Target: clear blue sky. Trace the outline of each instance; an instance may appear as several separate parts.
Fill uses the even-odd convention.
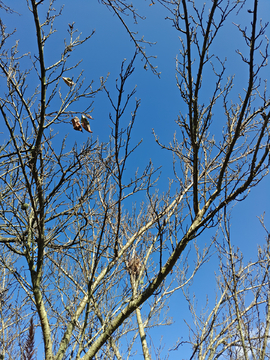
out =
[[[141,99],[141,106],[138,113],[133,135],[134,144],[142,138],[143,143],[133,156],[130,171],[134,171],[138,167],[143,168],[151,158],[156,167],[162,165],[162,172],[159,184],[160,191],[166,191],[169,177],[172,177],[171,154],[160,149],[153,139],[152,128],[163,143],[168,144],[177,128],[175,122],[180,110],[183,111],[183,106],[175,80],[175,59],[179,52],[179,35],[169,20],[165,21],[166,11],[158,3],[149,7],[150,1],[140,0],[138,9],[148,18],[136,26],[132,24],[132,18],[127,19],[133,30],[138,30],[140,36],[144,35],[146,40],[157,41],[157,45],[145,48],[148,54],[157,55],[153,62],[161,73],[160,79],[149,70],[144,70],[140,55],[135,62],[136,69],[129,81],[130,89],[137,85],[136,97]],[[67,28],[69,23],[75,22],[75,27],[82,33],[82,37],[87,36],[95,29],[93,37],[80,47],[73,51],[71,61],[75,63],[82,58],[83,60],[79,68],[71,71],[70,77],[76,77],[83,68],[86,80],[93,79],[98,87],[100,77],[111,73],[106,86],[116,98],[115,81],[119,74],[121,63],[125,57],[129,61],[134,53],[134,46],[123,26],[115,15],[98,1],[66,0],[62,15],[56,19],[54,27],[57,31],[49,41],[45,50],[46,66],[58,59],[64,47],[64,38],[68,38]],[[233,243],[241,249],[247,262],[253,257],[259,244],[263,244],[265,235],[257,217],[265,213],[265,225],[270,231],[270,209],[269,205],[270,195],[269,176],[253,189],[245,201],[236,204],[232,214],[232,226],[231,231]],[[251,17],[249,13],[243,11],[240,17],[230,16],[214,46],[221,59],[228,57],[227,75],[236,75],[235,95],[247,86],[247,67],[242,66],[234,49],[244,47],[244,42],[233,22],[245,22],[249,27]],[[3,22],[8,24],[7,32],[17,27],[17,32],[12,39],[19,38],[19,51],[37,54],[34,22],[25,1],[13,0],[11,6],[21,15],[2,13]],[[173,317],[175,324],[168,328],[161,327],[153,331],[152,340],[158,348],[160,338],[163,336],[164,356],[178,339],[187,335],[187,329],[182,318],[189,318],[183,300],[181,292],[171,298],[169,316]],[[109,113],[112,109],[105,93],[99,93],[94,101],[91,126],[94,138],[98,138],[102,141],[107,141],[110,133]],[[217,271],[215,256],[211,261],[205,265],[195,279],[192,289],[196,294],[199,302],[204,303],[206,293],[213,295],[214,281],[214,271]],[[85,141],[90,134],[74,132],[71,125],[58,126],[59,136],[68,134],[68,141],[71,145]],[[270,1],[259,1],[259,14],[267,21],[265,14],[270,14]],[[204,233],[199,240],[201,246],[210,242],[210,234]],[[170,360],[184,358],[183,352],[170,352]],[[207,89],[211,87],[211,74],[204,73],[204,77],[209,77],[209,84],[206,88],[206,101],[211,96],[207,94]],[[126,113],[126,123],[136,101],[132,100],[130,109]],[[54,5],[58,11],[62,2],[58,1]],[[38,8],[46,10],[48,1]],[[223,109],[219,109],[221,114],[215,113],[218,122]],[[264,73],[266,77],[269,72],[269,66]],[[33,87],[38,80],[33,77]],[[61,86],[63,93],[65,89],[64,82]],[[79,103],[73,110],[79,110]],[[220,131],[220,124],[215,128]],[[270,38],[270,28],[267,32]]]

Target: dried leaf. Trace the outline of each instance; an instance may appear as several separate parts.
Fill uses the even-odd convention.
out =
[[[34,360],[35,356],[35,351],[36,353],[35,346],[35,330],[33,320],[33,316],[30,320],[30,326],[28,331],[28,335],[26,341],[25,348],[23,352],[23,359],[26,360]]]
[[[82,131],[82,128],[79,118],[75,116],[72,120],[72,122],[74,130],[81,131]]]
[[[87,132],[92,133],[89,122],[84,114],[83,116],[82,114],[81,118],[82,128],[83,126],[84,130],[89,131]],[[88,117],[90,116],[89,114]]]
[[[92,116],[88,114],[83,114],[90,119],[94,119],[93,118]]]
[[[67,77],[62,77],[62,78],[66,84],[70,87],[71,87],[75,84],[72,80],[71,78]]]

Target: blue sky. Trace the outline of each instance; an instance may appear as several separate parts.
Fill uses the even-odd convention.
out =
[[[157,41],[156,45],[145,48],[148,54],[157,55],[153,62],[161,73],[160,79],[149,70],[144,70],[140,55],[136,60],[134,73],[128,80],[130,90],[136,85],[136,97],[142,99],[134,129],[133,138],[134,144],[143,138],[143,143],[133,155],[129,164],[131,173],[138,167],[143,168],[151,158],[155,166],[162,166],[159,188],[161,192],[167,190],[168,178],[172,177],[171,154],[159,148],[152,133],[153,128],[163,143],[168,144],[177,128],[175,121],[180,111],[184,106],[176,86],[175,75],[175,59],[179,52],[179,35],[169,20],[164,20],[167,11],[157,3],[149,7],[150,1],[141,1],[138,6],[140,11],[146,16],[146,21],[139,20],[138,26],[133,25],[131,17],[127,18],[127,23],[131,25],[133,30],[139,30],[139,37],[143,35],[147,41]],[[95,80],[94,86],[99,84],[99,78],[110,73],[106,86],[116,100],[115,81],[119,74],[121,63],[125,58],[129,61],[134,53],[134,46],[123,26],[112,12],[98,1],[72,0],[65,2],[62,14],[55,22],[56,32],[45,48],[45,60],[47,66],[57,59],[64,47],[64,38],[68,38],[67,28],[69,23],[75,22],[75,26],[85,37],[95,29],[93,37],[80,47],[73,51],[70,61],[74,63],[79,60],[83,60],[78,69],[72,70],[69,76],[75,78],[84,68],[84,78]],[[269,205],[270,195],[269,176],[251,191],[246,201],[236,203],[232,213],[231,230],[233,244],[240,247],[247,261],[253,257],[259,244],[263,244],[265,234],[257,218],[265,212],[265,225],[270,230],[270,210]],[[235,94],[241,91],[246,86],[247,70],[239,61],[239,57],[233,49],[244,47],[244,42],[233,22],[245,22],[249,27],[251,16],[244,10],[239,17],[230,16],[214,45],[221,59],[228,57],[227,75],[235,75]],[[8,24],[7,32],[16,26],[17,32],[12,39],[20,38],[19,51],[37,54],[34,23],[25,1],[13,0],[12,6],[20,15],[2,13],[3,22]],[[183,314],[187,315],[181,292],[171,298],[169,315],[174,318],[175,326],[158,328],[153,333],[152,340],[158,348],[161,335],[165,345],[164,356],[167,349],[172,347],[177,340],[187,334],[183,319]],[[112,109],[105,92],[98,94],[94,100],[92,113],[94,120],[91,124],[93,137],[106,142],[110,133],[109,113]],[[213,279],[216,268],[216,260],[214,256],[202,269],[196,278],[192,287],[199,301],[203,304],[207,293],[213,294],[214,283],[208,280]],[[74,132],[71,125],[62,124],[58,126],[59,138],[68,135],[69,146],[86,141],[89,134]],[[259,15],[270,14],[270,2],[266,0],[259,3]],[[205,87],[205,102],[210,96],[207,92],[211,87],[211,73],[203,74],[209,81]],[[211,234],[205,232],[197,242],[202,245],[209,243]],[[128,123],[135,103],[133,99],[124,119]],[[183,354],[179,351],[170,353],[170,360],[179,359]],[[220,131],[222,126],[214,124],[214,131]],[[56,2],[54,6],[59,9],[62,2]],[[264,72],[265,78],[269,73],[269,66]],[[216,115],[221,118],[222,108]],[[33,86],[38,79],[33,77]],[[60,88],[65,92],[65,83]],[[39,9],[46,8],[45,2]],[[79,109],[74,106],[74,111]]]

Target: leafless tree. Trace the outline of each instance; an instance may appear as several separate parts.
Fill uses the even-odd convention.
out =
[[[19,290],[20,286],[16,280],[17,274],[9,270],[13,269],[17,259],[16,255],[11,256],[5,249],[1,249],[2,252],[1,257],[5,257],[5,259],[7,266],[0,265],[1,282],[0,289],[0,317],[1,321],[0,334],[0,358],[5,359],[19,358],[22,353],[25,330],[24,325],[25,320],[28,318],[30,313],[33,312],[27,305],[27,301],[24,295],[22,297]]]
[[[184,289],[184,294],[188,302],[193,318],[192,324],[188,324],[190,337],[188,342],[192,347],[190,359],[241,359],[245,360],[254,359],[270,359],[269,340],[270,314],[269,291],[269,247],[270,235],[264,224],[263,216],[260,220],[266,232],[266,242],[264,247],[258,246],[257,258],[245,264],[242,253],[232,245],[228,219],[226,215],[226,221],[223,229],[224,243],[216,243],[220,264],[216,279],[218,292],[215,301],[215,305],[209,309],[209,304],[200,313],[196,308],[196,301],[190,295],[188,289]],[[176,349],[185,343],[184,339],[177,344]]]
[[[47,5],[43,0],[26,2],[34,20],[37,43],[37,54],[20,54],[17,41],[12,47],[7,46],[12,38],[1,20],[1,51],[0,66],[2,78],[0,109],[7,138],[1,145],[0,160],[1,213],[0,218],[1,267],[16,283],[16,295],[22,299],[16,310],[21,309],[23,316],[16,334],[19,338],[29,327],[29,322],[35,310],[42,333],[45,359],[127,359],[132,357],[136,340],[140,338],[144,359],[150,359],[151,350],[145,334],[152,326],[170,323],[169,319],[163,320],[166,301],[175,291],[185,287],[209,256],[210,246],[201,251],[195,241],[205,229],[216,226],[222,217],[224,208],[237,199],[245,196],[268,172],[269,150],[269,95],[259,76],[268,59],[268,43],[265,39],[266,25],[258,22],[258,0],[254,0],[249,27],[238,25],[249,51],[247,56],[238,49],[238,53],[247,68],[247,80],[235,98],[232,92],[233,76],[224,82],[227,64],[211,51],[215,39],[230,14],[246,10],[244,1],[213,0],[199,10],[193,1],[160,1],[181,38],[181,48],[176,67],[179,92],[186,106],[179,114],[177,123],[181,134],[167,146],[154,134],[157,144],[173,154],[174,178],[164,195],[157,192],[158,174],[150,161],[146,168],[126,177],[131,156],[139,145],[131,146],[132,130],[140,104],[136,98],[128,127],[123,127],[122,118],[135,93],[135,88],[124,98],[124,89],[134,70],[136,59],[141,56],[155,74],[155,69],[132,31],[124,24],[136,45],[134,56],[129,63],[123,62],[116,86],[118,94],[116,100],[111,94],[104,77],[100,77],[100,85],[95,89],[92,81],[86,85],[81,72],[78,78],[69,78],[70,70],[81,67],[80,62],[70,66],[74,49],[90,39],[91,35],[84,39],[79,37],[74,23],[68,25],[69,41],[65,41],[61,55],[56,63],[45,65],[45,54],[51,48],[48,39],[53,39],[55,23],[61,14],[54,11],[53,0]],[[66,139],[59,141],[58,127],[72,123],[75,130],[92,132],[90,127],[92,104],[82,107],[80,112],[72,111],[72,104],[92,98],[100,91],[106,91],[112,110],[110,117],[113,133],[106,144],[91,139],[81,146],[69,146]],[[137,18],[138,14],[126,1],[101,2],[117,13],[120,20],[130,11]],[[205,90],[203,73],[210,65],[215,77],[208,104],[200,100]],[[192,268],[188,262],[187,244],[193,245],[198,259]],[[39,16],[40,5],[49,7],[43,23]],[[13,325],[4,318],[1,334]],[[226,287],[234,287],[233,271]],[[215,122],[219,123],[219,134],[212,133]],[[177,283],[170,275],[172,271],[177,275]],[[130,344],[122,351],[124,340]],[[21,68],[28,62],[30,68]],[[8,295],[13,291],[6,286]]]

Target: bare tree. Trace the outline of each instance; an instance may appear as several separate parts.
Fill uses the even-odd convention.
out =
[[[216,277],[218,291],[214,307],[210,309],[208,304],[201,313],[196,310],[196,303],[189,293],[188,289],[183,290],[193,317],[192,324],[188,324],[190,337],[188,343],[192,345],[192,349],[190,359],[216,359],[220,357],[224,359],[269,359],[270,355],[269,342],[270,313],[269,294],[269,233],[265,227],[263,217],[260,220],[266,232],[266,242],[264,247],[258,246],[258,258],[245,264],[242,252],[232,246],[229,225],[229,220],[226,215],[225,225],[223,229],[224,243],[216,243],[220,261],[219,270]],[[175,348],[184,345],[185,341],[181,341]]]
[[[132,75],[137,57],[141,55],[154,72],[148,57],[135,38],[135,54],[129,63],[123,62],[116,86],[118,94],[116,100],[111,94],[102,76],[100,86],[93,88],[93,81],[86,85],[81,73],[76,79],[68,77],[71,69],[81,67],[79,62],[70,67],[73,49],[90,39],[91,35],[84,39],[77,35],[75,24],[68,24],[69,42],[65,41],[60,58],[53,64],[45,65],[45,54],[50,48],[48,40],[53,38],[55,22],[62,13],[56,14],[51,0],[44,22],[39,18],[39,8],[46,5],[43,0],[26,1],[34,20],[37,42],[38,55],[20,54],[17,41],[11,48],[5,48],[10,35],[5,32],[5,26],[1,21],[1,49],[0,70],[5,82],[5,90],[1,92],[0,109],[8,139],[1,145],[0,162],[1,211],[0,218],[1,267],[13,276],[18,294],[22,299],[22,313],[28,315],[21,319],[18,337],[27,329],[34,310],[38,315],[38,325],[42,331],[45,359],[127,359],[132,356],[134,344],[139,337],[145,359],[151,359],[151,349],[145,335],[152,326],[170,323],[161,319],[167,299],[177,290],[185,287],[209,256],[210,246],[202,251],[196,245],[196,240],[205,229],[215,226],[223,215],[222,210],[231,202],[246,195],[268,173],[270,101],[266,86],[262,87],[259,75],[268,60],[268,43],[264,41],[266,25],[257,23],[258,0],[253,1],[251,28],[238,26],[245,40],[249,52],[247,57],[238,52],[248,70],[246,88],[234,99],[232,92],[233,78],[223,81],[227,63],[211,52],[213,43],[224,23],[232,12],[245,11],[245,1],[234,2],[218,0],[210,1],[208,15],[203,6],[200,11],[192,1],[161,1],[181,38],[180,56],[177,61],[177,85],[187,109],[180,112],[177,121],[180,131],[180,138],[174,137],[169,145],[164,145],[155,133],[156,143],[173,154],[174,181],[163,195],[157,193],[158,175],[151,162],[132,176],[126,176],[131,156],[139,144],[131,146],[132,130],[140,104],[136,98],[129,125],[123,129],[122,118],[135,93],[135,88],[124,98],[126,83]],[[112,108],[110,116],[112,127],[111,137],[106,144],[91,139],[81,146],[69,147],[65,139],[60,141],[57,129],[64,124],[72,122],[74,130],[91,132],[90,126],[92,103],[78,112],[73,111],[71,105],[85,99],[92,99],[100,91],[105,91]],[[203,70],[211,65],[216,79],[207,105],[200,101],[203,90]],[[106,1],[105,5],[118,12],[119,18],[132,9],[124,1]],[[198,255],[194,268],[189,267],[187,246],[190,242]],[[223,124],[216,138],[211,129],[215,120]],[[173,270],[179,274],[177,284],[169,276]],[[223,114],[214,115],[215,107],[223,109]],[[28,60],[30,64],[28,69],[19,67]],[[124,338],[130,345],[122,351]],[[29,90],[30,79],[37,87]],[[137,200],[142,198],[141,193],[146,200],[138,204]],[[68,88],[65,96],[61,86]],[[129,36],[135,35],[128,29]]]

